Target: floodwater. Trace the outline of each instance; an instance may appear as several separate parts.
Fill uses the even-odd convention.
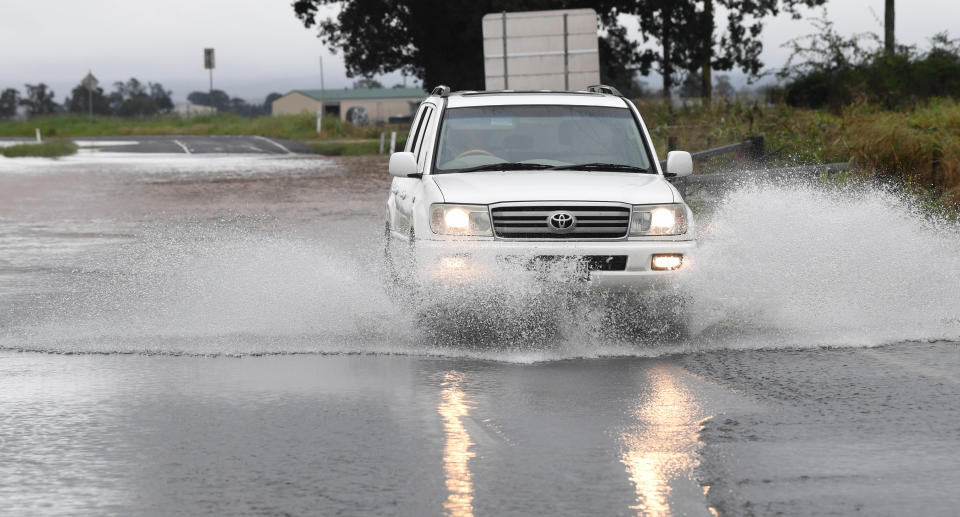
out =
[[[548,334],[516,332],[490,342],[426,339],[410,310],[395,303],[383,288],[380,238],[389,180],[383,158],[327,158],[292,155],[148,155],[86,153],[58,160],[0,159],[0,514],[77,514],[726,515],[902,514],[953,515],[960,500],[960,375],[960,229],[926,217],[896,193],[866,186],[830,191],[799,181],[746,182],[710,199],[698,227],[702,243],[684,281],[693,316],[693,337],[681,342],[642,342],[597,331],[605,319],[574,286],[543,285],[543,279],[493,284],[476,297],[497,318],[524,312],[549,300],[561,323]]]

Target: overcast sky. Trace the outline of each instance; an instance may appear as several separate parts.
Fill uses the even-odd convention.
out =
[[[135,77],[143,81],[159,82],[173,91],[175,100],[183,100],[190,91],[208,89],[208,73],[203,69],[202,48],[216,47],[217,68],[214,72],[214,87],[251,100],[260,100],[272,91],[284,93],[292,89],[320,87],[319,58],[323,54],[326,87],[337,88],[350,85],[352,80],[346,78],[341,57],[324,49],[314,31],[302,28],[287,0],[0,0],[0,88],[13,87],[22,89],[24,83],[47,82],[55,91],[60,102],[90,69],[108,90],[114,81]],[[960,0],[898,0],[897,41],[925,46],[929,37],[942,30],[960,38]],[[829,0],[828,14],[842,34],[869,31],[882,33],[883,0]],[[780,47],[786,40],[811,32],[809,21],[783,16],[766,20],[763,60],[769,69],[781,66],[789,52]],[[380,79],[388,87],[401,81],[399,74]],[[650,87],[659,87],[660,79],[647,79]],[[815,17],[821,10],[810,10],[806,15]]]

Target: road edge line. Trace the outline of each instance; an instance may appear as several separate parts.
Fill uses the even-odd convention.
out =
[[[282,150],[288,154],[295,154],[291,150],[279,143],[269,138],[258,135],[254,135],[254,137],[263,140],[272,144]]]

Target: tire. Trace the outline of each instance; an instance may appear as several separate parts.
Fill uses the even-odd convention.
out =
[[[664,294],[633,294],[613,298],[608,302],[607,313],[603,323],[604,333],[608,333],[617,338],[640,344],[648,344],[653,345],[683,342],[689,338],[690,320],[688,310],[688,300],[682,295],[665,295]]]

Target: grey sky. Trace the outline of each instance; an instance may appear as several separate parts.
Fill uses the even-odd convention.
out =
[[[341,57],[325,50],[313,31],[304,29],[293,13],[289,0],[44,0],[1,0],[0,5],[0,88],[11,87],[22,88],[25,82],[45,82],[53,87],[61,101],[90,69],[106,85],[131,77],[164,84],[181,101],[192,90],[206,90],[208,78],[202,66],[202,48],[215,47],[218,54],[213,85],[233,95],[259,100],[272,91],[285,92],[295,88],[319,88],[319,55],[324,54],[326,87],[348,87]],[[960,0],[898,0],[897,37],[902,43],[923,45],[935,32],[946,31],[960,38]],[[883,0],[833,0],[828,3],[829,15],[842,34],[867,31],[881,32]],[[769,69],[781,65],[789,53],[779,46],[788,39],[811,32],[810,22],[782,16],[766,22],[763,59]],[[397,73],[381,80],[389,86],[402,80]],[[650,87],[659,87],[659,79],[649,78]],[[817,16],[820,10],[810,10],[808,16]]]

